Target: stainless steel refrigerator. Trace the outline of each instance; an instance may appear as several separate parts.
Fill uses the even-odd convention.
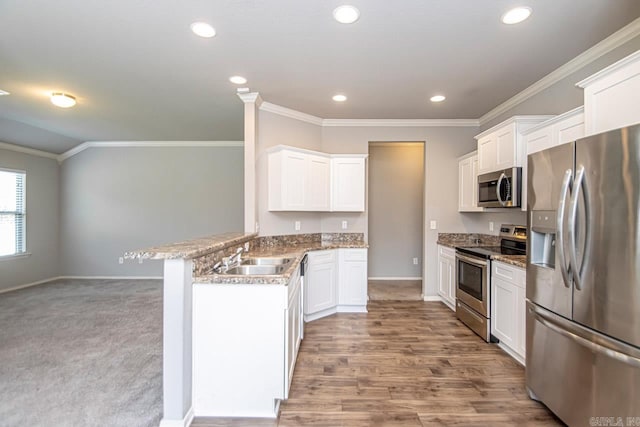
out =
[[[530,396],[542,402],[568,425],[603,425],[596,422],[612,421],[621,425],[640,425],[640,124],[585,138],[530,155],[528,159],[528,224],[529,248],[527,258],[526,361],[526,384]]]

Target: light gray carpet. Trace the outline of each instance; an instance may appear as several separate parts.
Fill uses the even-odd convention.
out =
[[[162,282],[158,280],[117,281],[113,280],[65,280],[7,293],[0,294],[0,427],[22,426],[158,426],[162,413]]]

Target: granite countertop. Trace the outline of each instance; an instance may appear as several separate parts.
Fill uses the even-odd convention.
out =
[[[228,246],[242,244],[255,238],[258,233],[249,233],[231,232],[218,235],[206,237],[175,243],[168,244],[135,251],[125,252],[124,259],[148,259],[152,260],[159,259],[193,259],[222,249]]]
[[[493,255],[491,258],[492,260],[501,262],[522,268],[526,268],[526,255]]]
[[[451,248],[464,247],[500,246],[500,236],[472,233],[439,233],[438,237],[437,244]],[[492,255],[490,259],[502,262],[522,268],[526,268],[526,255]]]
[[[318,241],[314,242],[305,242],[253,248],[242,257],[245,259],[259,257],[288,257],[294,259],[287,271],[280,275],[250,275],[206,274],[194,275],[194,283],[229,284],[265,284],[286,285],[296,270],[305,254],[311,251],[344,248],[368,248],[368,244],[361,241]]]

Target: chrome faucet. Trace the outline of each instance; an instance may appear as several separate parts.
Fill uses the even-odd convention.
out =
[[[228,257],[222,259],[225,266],[228,270],[231,266],[238,265],[241,263],[241,257],[244,250],[241,246],[235,251],[237,252]]]

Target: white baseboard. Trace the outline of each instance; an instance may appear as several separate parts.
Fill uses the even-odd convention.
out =
[[[422,277],[368,277],[368,280],[378,280],[383,281],[388,280],[388,281],[409,280],[422,280]]]
[[[180,420],[172,419],[167,419],[163,418],[160,423],[158,427],[189,427],[193,421],[194,417],[194,411],[192,405],[187,412],[184,418]]]
[[[423,295],[423,300],[427,302],[436,301],[440,302],[441,300],[442,302],[442,298],[436,295],[436,296],[425,295],[424,297]]]
[[[74,279],[93,280],[160,280],[164,278],[160,276],[93,276],[57,276],[30,283],[25,284],[10,288],[6,289],[0,289],[0,294],[13,291],[22,289],[47,283],[58,280]]]

